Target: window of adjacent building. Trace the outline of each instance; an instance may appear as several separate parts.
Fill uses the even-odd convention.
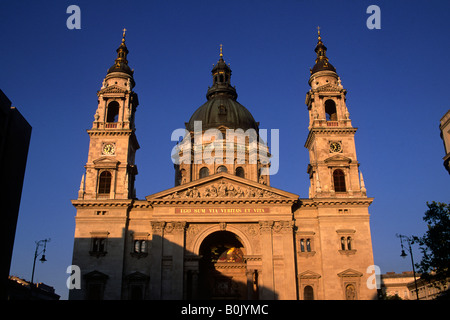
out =
[[[303,294],[304,300],[314,300],[314,294],[312,286],[307,285],[307,286],[304,287]]]
[[[333,176],[334,188],[335,192],[346,192],[345,177],[345,176],[344,172],[340,169],[337,169],[333,171]]]
[[[227,172],[227,168],[224,166],[219,166],[217,169],[217,173],[223,172]]]
[[[325,102],[325,106],[326,120],[329,121],[337,121],[337,117],[336,106],[335,102],[332,100],[328,100]]]
[[[100,175],[99,180],[98,193],[101,194],[109,194],[110,192],[112,176],[110,172],[108,171],[103,171]]]
[[[236,176],[243,178],[245,178],[245,173],[243,168],[241,167],[237,167],[235,173],[236,171]]]
[[[119,103],[115,101],[113,101],[109,103],[107,109],[107,115],[106,122],[116,122],[118,121],[119,109]]]
[[[199,174],[200,178],[203,178],[209,176],[209,169],[207,167],[203,167],[202,169],[201,167]]]

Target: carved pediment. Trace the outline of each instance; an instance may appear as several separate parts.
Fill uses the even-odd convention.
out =
[[[164,201],[172,202],[176,201],[191,202],[213,202],[244,201],[272,200],[281,202],[290,201],[294,201],[298,199],[298,195],[290,193],[242,178],[226,173],[220,173],[201,179],[146,197],[147,201],[166,202]]]
[[[104,156],[93,161],[95,168],[105,168],[116,169],[120,163],[119,161],[114,158],[112,158],[109,156]]]
[[[304,272],[300,274],[299,273],[299,278],[302,279],[318,279],[322,276],[312,271],[308,270]]]
[[[344,89],[342,88],[344,87],[329,83],[324,85],[323,85],[316,88],[315,91],[318,92],[340,92]]]
[[[129,90],[125,89],[124,88],[117,85],[113,85],[106,87],[98,91],[98,95],[102,94],[113,93],[127,93],[128,91]]]
[[[324,160],[325,163],[331,165],[329,164],[340,165],[350,164],[352,161],[352,159],[344,156],[340,154],[336,154]]]
[[[340,277],[362,277],[363,275],[362,273],[353,269],[346,269],[346,270],[337,274]]]

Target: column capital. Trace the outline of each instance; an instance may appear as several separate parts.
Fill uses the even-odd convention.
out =
[[[153,234],[162,235],[166,222],[162,221],[151,221],[152,232]]]
[[[274,223],[274,221],[259,221],[260,231],[262,233],[270,233],[273,227]]]

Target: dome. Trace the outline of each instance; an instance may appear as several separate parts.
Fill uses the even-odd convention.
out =
[[[332,64],[325,60],[321,60],[317,62],[311,70],[311,72],[312,74],[317,72],[327,70],[331,71],[336,72],[336,70]]]
[[[133,70],[128,66],[127,55],[129,52],[126,46],[125,41],[125,28],[123,36],[122,41],[118,49],[116,50],[117,54],[117,58],[115,61],[114,65],[111,66],[108,70],[107,74],[109,74],[115,72],[120,72],[125,73],[131,76],[133,76]]]
[[[197,109],[191,117],[189,121],[186,125],[186,129],[190,131],[194,131],[194,121],[202,121],[202,130],[206,130],[212,128],[217,128],[220,126],[224,126],[230,129],[242,129],[245,131],[251,128],[256,130],[258,133],[258,124],[254,119],[251,113],[242,105],[234,99],[225,96],[223,97],[216,97],[209,100]]]
[[[311,70],[311,74],[321,71],[326,71],[324,70],[336,72],[336,70],[333,65],[329,62],[329,60],[326,55],[327,48],[326,47],[321,40],[320,31],[318,33],[318,42],[315,49],[317,56],[316,62],[314,66]]]
[[[115,64],[108,69],[107,74],[109,74],[115,72],[120,72],[125,73],[131,76],[133,76],[133,72],[130,67],[126,64],[124,63],[120,63],[122,64]]]

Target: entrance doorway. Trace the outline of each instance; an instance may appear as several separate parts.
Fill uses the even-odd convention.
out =
[[[199,295],[201,299],[247,299],[248,294],[247,277],[246,273],[247,269],[244,257],[246,253],[241,240],[234,233],[226,231],[218,231],[211,234],[204,239],[200,247],[200,253],[201,257],[199,267]]]

